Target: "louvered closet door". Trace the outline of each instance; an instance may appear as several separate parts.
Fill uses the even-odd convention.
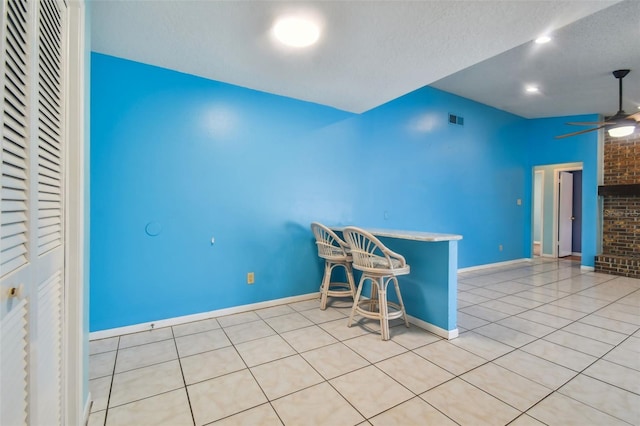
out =
[[[64,214],[63,207],[65,130],[63,125],[65,112],[64,95],[65,22],[66,8],[64,3],[48,0],[2,0],[2,149],[1,154],[2,176],[1,187],[0,320],[2,325],[0,357],[0,425],[60,425],[62,417],[62,378],[64,295]]]
[[[2,9],[2,85],[3,89],[1,170],[0,229],[1,250],[0,255],[0,319],[1,323],[0,344],[0,425],[25,425],[28,418],[28,398],[29,330],[28,321],[30,304],[28,303],[32,271],[29,250],[29,195],[30,175],[29,146],[30,142],[29,77],[29,43],[27,31],[29,24],[29,6],[26,1],[5,0]],[[13,288],[14,296],[10,293]]]
[[[61,424],[62,380],[62,352],[63,250],[62,225],[63,209],[63,156],[64,140],[63,115],[64,111],[62,62],[63,54],[63,4],[49,0],[40,0],[37,16],[37,86],[35,92],[37,116],[37,150],[33,150],[32,166],[37,175],[37,192],[32,193],[37,199],[32,213],[34,238],[34,253],[37,257],[36,281],[38,285],[36,322],[37,350],[31,354],[37,365],[35,384],[38,424]]]

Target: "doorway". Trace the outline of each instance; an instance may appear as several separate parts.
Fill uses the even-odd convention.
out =
[[[582,228],[582,163],[565,163],[540,166],[534,166],[533,171],[532,200],[532,252],[533,256],[557,258],[569,258],[573,260],[580,260],[581,252]],[[564,180],[564,192],[560,188],[561,180]],[[565,197],[565,203],[561,202],[561,197]]]

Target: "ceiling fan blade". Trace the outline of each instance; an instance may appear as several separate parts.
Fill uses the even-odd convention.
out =
[[[598,127],[579,131],[571,133],[555,136],[556,139],[559,139],[578,135],[582,134],[601,129],[605,127],[604,125]]]
[[[598,126],[602,125],[615,124],[615,122],[609,121],[603,121],[599,122],[568,122],[564,124],[571,125],[598,125]]]
[[[639,112],[633,113],[626,117],[626,119],[633,119],[637,121],[640,121],[640,110]]]
[[[605,121],[575,121],[568,123],[563,123],[565,124],[569,124],[573,126],[603,126],[606,124],[616,124],[616,122],[614,121],[609,120]]]

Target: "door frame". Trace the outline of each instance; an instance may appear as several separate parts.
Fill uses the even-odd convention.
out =
[[[541,188],[540,207],[540,217],[538,218],[540,222],[540,252],[539,257],[543,257],[544,237],[544,186],[545,170],[535,170],[534,166],[533,174],[532,207],[532,240],[531,244],[532,250],[532,258],[535,257],[533,248],[535,243],[535,238],[533,230],[535,227],[535,223],[536,219],[535,214],[536,206],[535,201],[536,181],[535,177],[539,173],[542,177],[540,184]]]
[[[559,180],[560,172],[564,172],[583,171],[583,165],[578,166],[564,167],[553,168],[554,177],[553,191],[553,229],[552,233],[553,237],[552,248],[553,248],[552,257],[558,258],[558,247],[559,241],[558,237],[559,221],[559,214],[558,210],[559,206]],[[582,235],[582,228],[580,231]]]
[[[63,346],[62,417],[64,424],[85,424],[88,420],[91,398],[88,387],[88,270],[88,243],[85,238],[85,231],[88,225],[88,209],[87,200],[88,190],[85,186],[86,159],[88,152],[87,98],[88,90],[88,55],[86,41],[86,9],[85,0],[77,0],[67,3],[67,63],[68,69],[66,80],[67,111],[66,134],[67,138],[66,161],[65,233],[64,237],[65,249],[65,264],[63,333],[64,337]]]

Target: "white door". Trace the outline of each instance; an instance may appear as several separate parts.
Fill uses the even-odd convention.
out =
[[[572,255],[572,232],[573,210],[573,174],[568,172],[559,172],[559,199],[558,222],[558,258]]]
[[[58,425],[62,423],[62,361],[64,298],[63,191],[64,185],[65,109],[64,96],[65,68],[62,63],[66,55],[65,33],[66,4],[53,0],[2,0],[1,57],[2,69],[0,73],[4,89],[2,101],[2,125],[0,225],[2,245],[0,255],[0,320],[1,324],[0,389],[0,425]]]

